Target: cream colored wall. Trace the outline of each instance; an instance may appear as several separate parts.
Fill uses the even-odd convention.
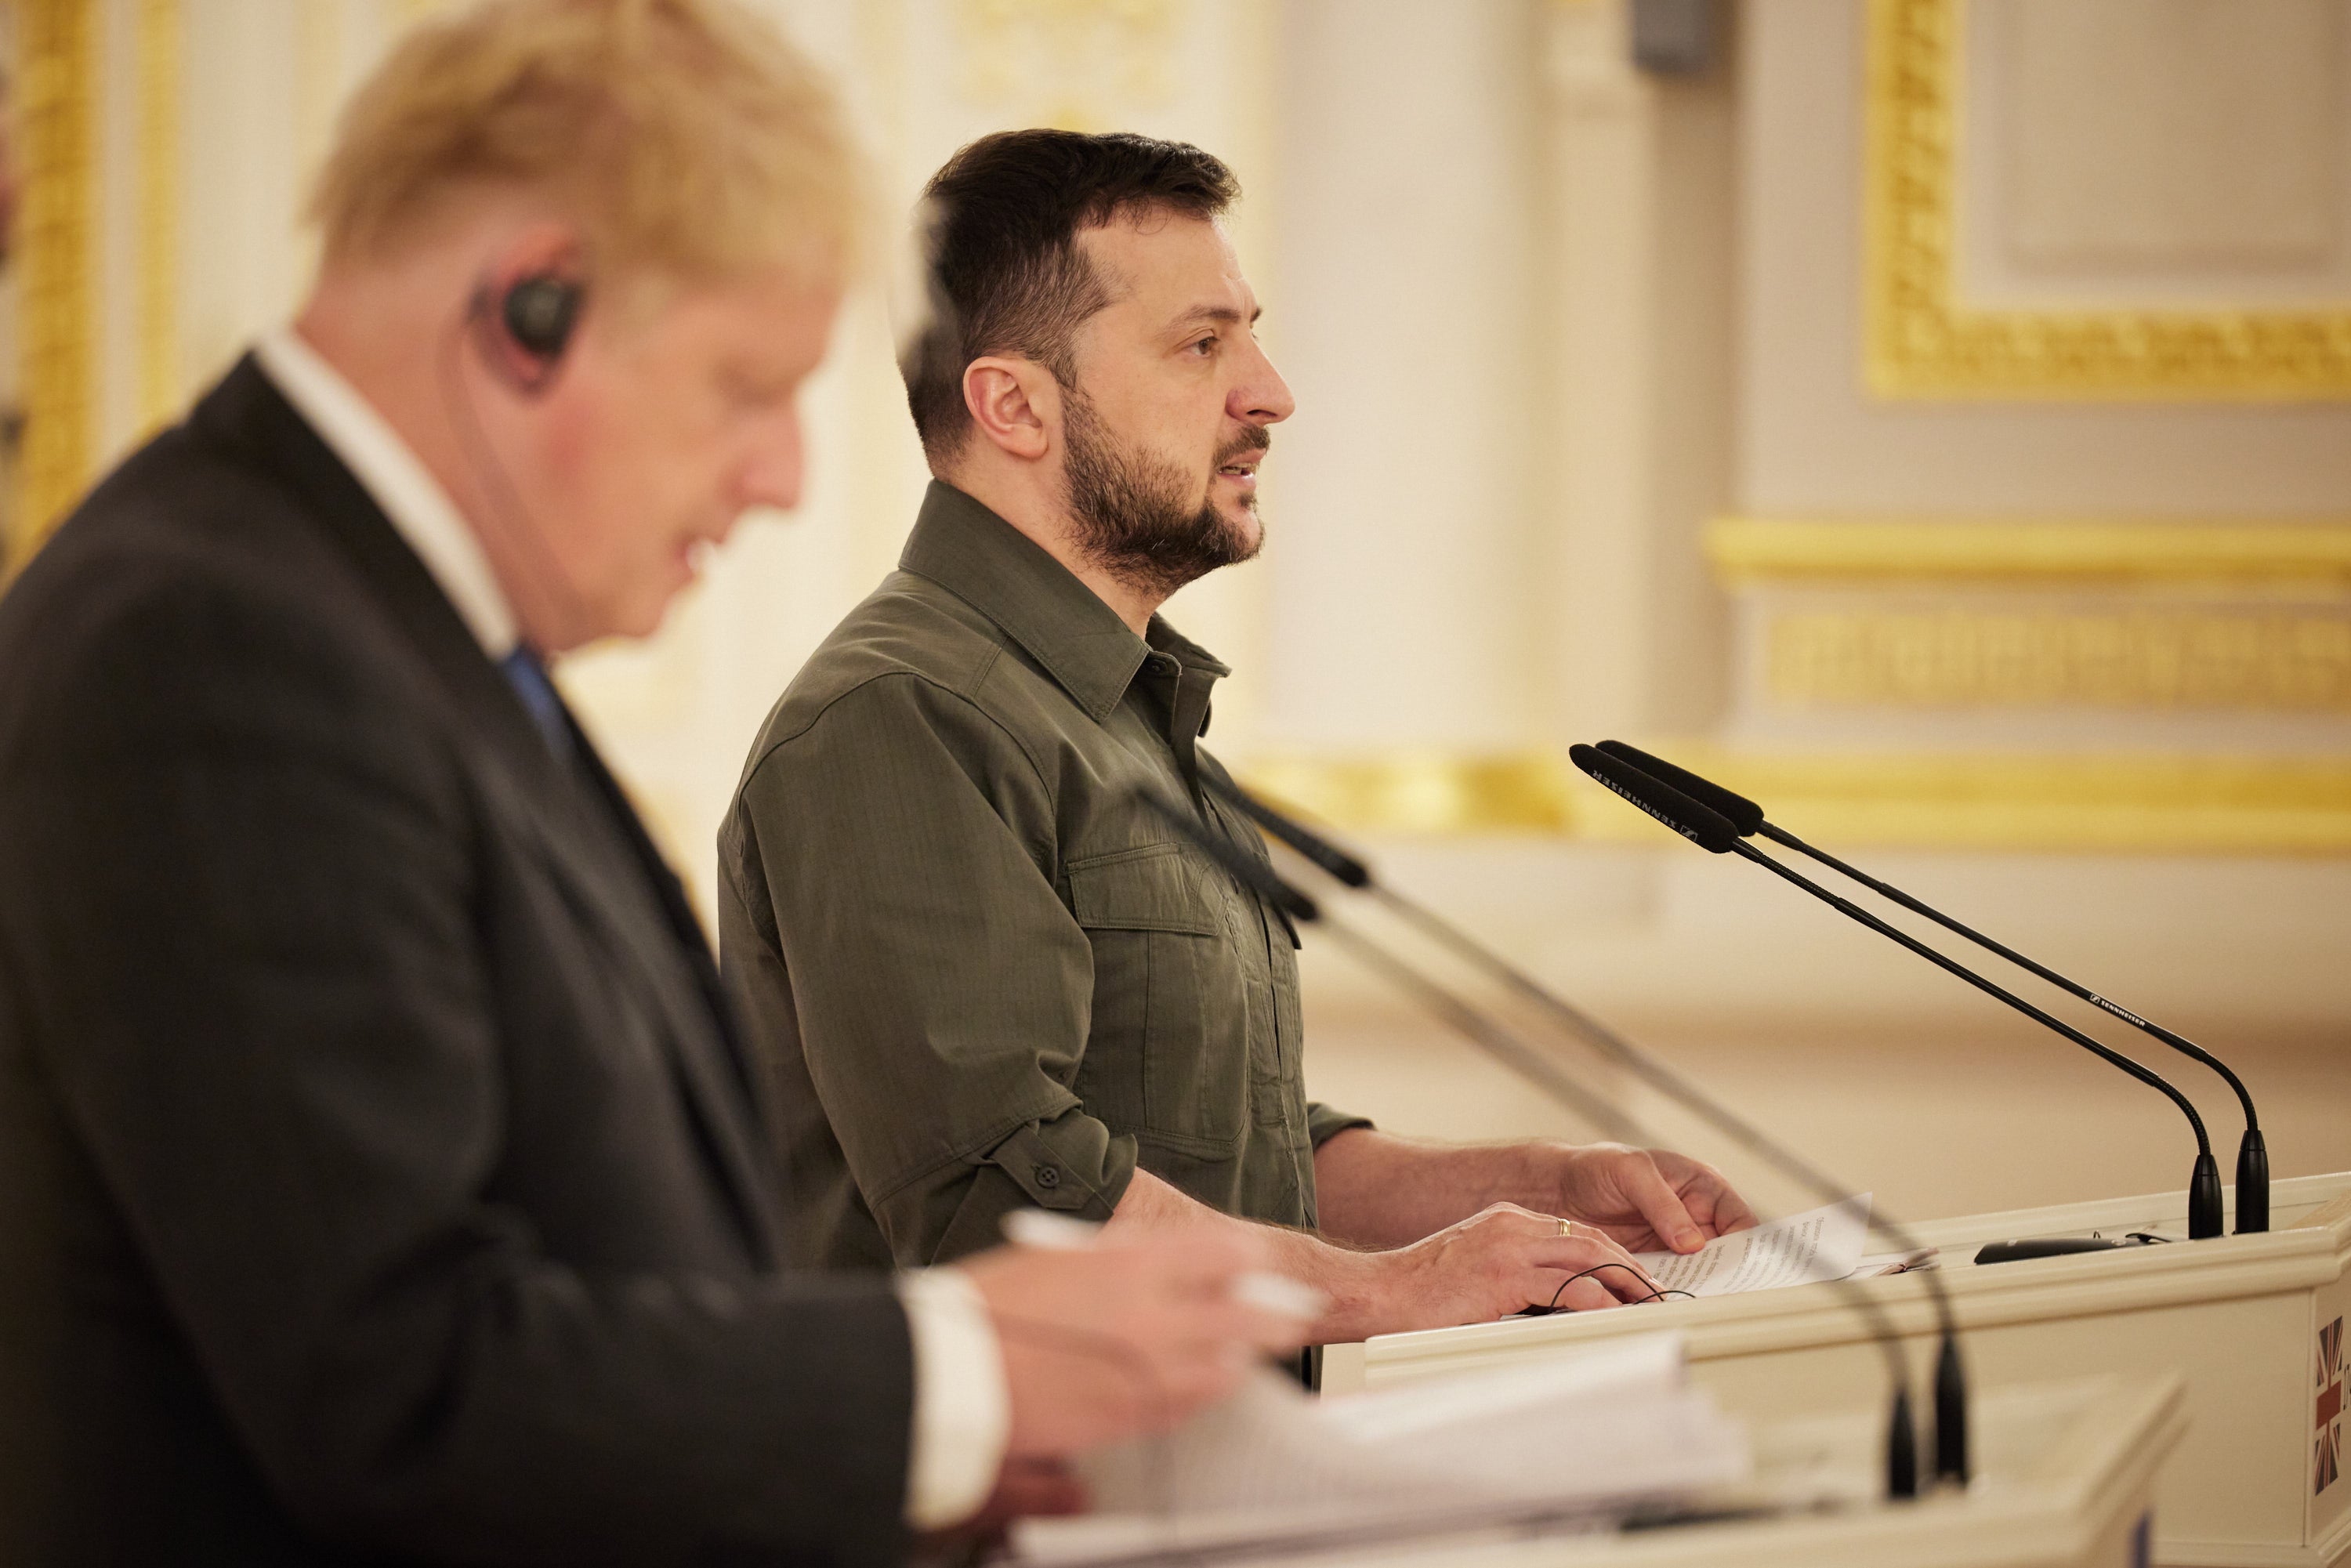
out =
[[[1277,258],[1268,335],[1299,402],[1298,415],[1276,434],[1265,503],[1273,545],[1262,568],[1271,609],[1265,739],[1300,747],[1523,747],[1536,734],[1547,685],[1538,626],[1546,585],[1526,569],[1536,549],[1541,341],[1529,328],[1540,310],[1534,172],[1541,151],[1533,59],[1542,46],[1540,12],[1521,4],[1461,5],[1437,28],[1417,0],[1300,0],[1284,7],[1274,65],[1282,181],[1272,225]]]
[[[1736,348],[1735,73],[1723,68],[1694,79],[1660,79],[1633,68],[1625,5],[1594,2],[1551,7],[1541,55],[1543,177],[1529,198],[1545,216],[1544,308],[1553,340],[1546,362],[1538,533],[1554,542],[1540,556],[1548,587],[1540,616],[1552,696],[1546,738],[1703,732],[1719,719],[1726,686],[1725,605],[1698,546],[1700,522],[1731,505],[1735,402],[1729,393]]]

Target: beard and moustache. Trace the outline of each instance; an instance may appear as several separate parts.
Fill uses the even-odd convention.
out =
[[[1245,455],[1268,450],[1270,435],[1254,425],[1217,452],[1207,492],[1195,507],[1192,482],[1178,465],[1144,451],[1120,448],[1083,392],[1071,386],[1065,392],[1066,482],[1080,549],[1099,566],[1132,588],[1164,596],[1217,569],[1248,561],[1262,545],[1262,528],[1254,538],[1217,511],[1213,496],[1214,471]],[[1257,504],[1252,495],[1243,502],[1253,516]]]

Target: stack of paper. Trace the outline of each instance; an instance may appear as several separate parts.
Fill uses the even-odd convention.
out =
[[[1845,1279],[1862,1264],[1873,1194],[1863,1194],[1834,1204],[1713,1239],[1698,1252],[1683,1255],[1664,1251],[1634,1255],[1664,1290],[1704,1297]]]
[[[1103,1562],[1179,1544],[1187,1552],[1410,1531],[1532,1517],[1609,1519],[1635,1503],[1683,1496],[1746,1479],[1750,1463],[1745,1431],[1687,1383],[1680,1336],[1652,1334],[1500,1373],[1442,1379],[1319,1403],[1270,1374],[1168,1437],[1128,1444],[1092,1457],[1081,1467],[1098,1513],[1080,1520],[1027,1521],[1015,1535],[1019,1558],[1040,1564]]]

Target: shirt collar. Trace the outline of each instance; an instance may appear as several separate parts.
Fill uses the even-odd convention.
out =
[[[900,568],[935,581],[977,609],[1049,672],[1098,723],[1108,716],[1155,651],[1213,680],[1229,674],[1229,669],[1154,615],[1144,637],[1138,637],[1102,599],[1045,549],[970,496],[943,482],[932,481],[900,561]]]
[[[510,654],[520,641],[517,619],[472,527],[424,465],[360,392],[289,327],[266,333],[253,350],[265,373],[374,500],[412,550],[419,557],[488,656],[496,662]]]

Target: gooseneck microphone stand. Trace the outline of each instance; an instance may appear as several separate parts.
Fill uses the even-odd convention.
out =
[[[2116,1051],[1754,848],[1718,812],[1631,764],[1585,745],[1577,745],[1569,753],[1574,764],[1622,799],[1709,852],[1736,854],[1756,863],[1950,974],[2031,1018],[2168,1097],[2189,1120],[2199,1149],[2189,1186],[2190,1239],[2207,1239],[2222,1234],[2222,1202],[2217,1167],[2204,1124],[2191,1102],[2164,1078],[2126,1055]]]
[[[1816,847],[1767,820],[1760,804],[1671,763],[1619,741],[1604,739],[1596,749],[1652,776],[1721,815],[1741,838],[1758,834],[1823,864],[1900,906],[1924,917],[2153,1037],[2211,1069],[2226,1082],[2241,1105],[2245,1124],[2237,1160],[2235,1233],[2264,1233],[2269,1228],[2270,1172],[2268,1155],[2252,1095],[2240,1077],[2216,1056],[2185,1038],[2146,1019]]]

